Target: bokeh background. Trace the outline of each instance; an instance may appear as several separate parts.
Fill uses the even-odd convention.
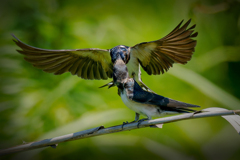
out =
[[[54,137],[103,125],[107,127],[134,119],[134,113],[125,106],[117,94],[117,88],[97,88],[112,80],[84,80],[67,73],[57,76],[42,71],[33,67],[23,60],[23,56],[16,52],[17,46],[13,43],[11,35],[13,33],[25,43],[41,48],[54,49],[100,48],[107,49],[121,44],[131,46],[141,42],[156,40],[161,38],[167,34],[183,19],[192,19],[191,25],[197,24],[196,30],[198,33],[196,50],[191,61],[185,65],[176,64],[165,75],[149,76],[142,71],[142,78],[144,83],[157,93],[174,99],[202,106],[202,109],[210,107],[220,107],[228,109],[240,109],[240,103],[240,52],[240,0],[186,0],[182,1],[174,0],[102,0],[58,0],[6,0],[1,2],[0,9],[0,95],[0,149],[28,142]],[[240,137],[230,124],[220,117],[207,118],[183,121],[167,124],[161,129],[145,128],[80,140],[62,143],[55,149],[49,148],[35,150],[3,156],[3,159],[62,159],[209,159],[239,159],[240,153]]]

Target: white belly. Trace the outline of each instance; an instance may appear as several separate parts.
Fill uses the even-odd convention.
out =
[[[159,117],[161,114],[160,115],[159,111],[161,112],[157,107],[152,105],[139,103],[137,102],[135,102],[129,99],[126,95],[125,90],[124,93],[120,95],[123,102],[128,108],[140,114],[142,114],[146,116],[151,119],[151,117]]]

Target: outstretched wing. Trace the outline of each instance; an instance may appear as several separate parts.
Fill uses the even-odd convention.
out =
[[[51,73],[58,75],[62,74],[66,72],[71,72],[72,75],[76,75],[84,79],[105,79],[112,78],[112,70],[113,66],[111,60],[109,50],[106,50],[94,48],[83,49],[67,50],[50,50],[33,47],[22,42],[16,37],[13,35],[11,35],[15,38],[14,41],[22,50],[16,50],[25,56],[24,59],[29,62],[35,67],[41,69],[46,72]]]
[[[187,29],[188,26],[191,21],[191,19],[185,23],[182,27],[180,27],[183,21],[183,19],[181,22],[175,29],[166,36],[163,38],[155,41],[147,42],[140,43],[132,47],[131,48],[130,53],[130,57],[132,56],[136,57],[143,68],[149,75],[154,74],[154,75],[158,74],[163,73],[169,69],[171,66],[172,68],[173,63],[179,63],[184,64],[188,62],[190,60],[195,48],[196,44],[196,40],[191,39],[199,34],[197,32],[193,34],[195,26],[197,25],[194,25]]]

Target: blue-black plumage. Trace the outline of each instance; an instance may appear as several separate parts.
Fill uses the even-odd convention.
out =
[[[126,60],[121,54],[121,48],[116,55],[118,55],[114,58],[113,65],[113,77],[114,83],[118,88],[120,97],[126,106],[136,112],[135,122],[139,119],[139,114],[141,114],[147,116],[147,119],[151,119],[153,117],[158,117],[165,114],[178,113],[186,113],[193,112],[197,111],[189,108],[192,107],[199,107],[199,106],[182,102],[171,99],[151,92],[148,92],[142,89],[139,85],[134,79],[129,77],[128,70],[126,64]]]

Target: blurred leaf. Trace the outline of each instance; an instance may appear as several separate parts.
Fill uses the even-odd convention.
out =
[[[234,109],[238,109],[238,108],[240,105],[240,100],[228,93],[223,90],[214,84],[209,81],[205,78],[195,72],[184,68],[179,66],[175,66],[169,73],[190,84],[205,94],[209,97],[220,103],[222,103],[227,108]]]

